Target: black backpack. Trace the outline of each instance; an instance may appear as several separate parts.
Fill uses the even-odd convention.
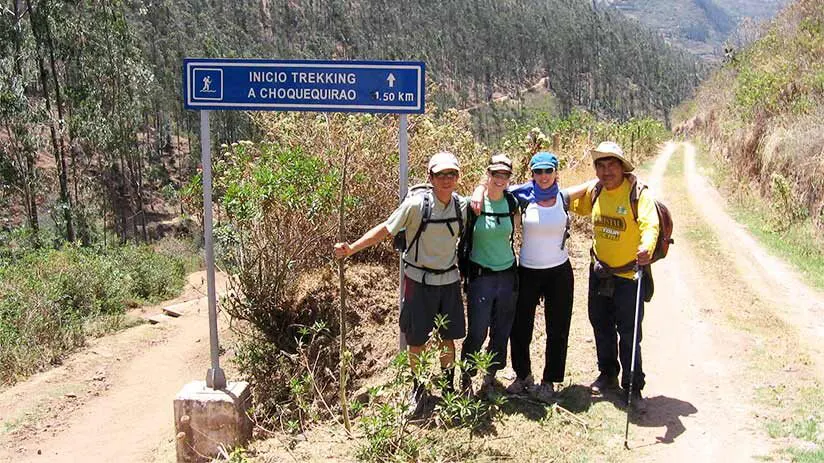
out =
[[[415,246],[415,261],[417,261],[419,248],[419,241],[421,236],[426,230],[429,224],[445,223],[451,234],[455,237],[455,232],[452,227],[451,222],[458,222],[458,227],[457,236],[461,237],[464,233],[464,223],[460,209],[459,198],[457,194],[453,192],[451,201],[454,205],[456,216],[442,219],[431,220],[433,197],[432,184],[418,184],[410,188],[404,201],[414,196],[423,195],[421,214],[422,219],[421,223],[412,239],[407,242],[406,229],[401,230],[393,239],[393,247],[400,252],[407,253]],[[428,271],[436,270],[452,270],[450,269],[424,269]],[[407,265],[420,268],[410,263],[405,261]]]

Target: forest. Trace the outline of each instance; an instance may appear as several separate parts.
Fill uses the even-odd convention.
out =
[[[0,6],[0,215],[7,230],[22,224],[35,235],[45,224],[55,239],[89,244],[106,239],[106,229],[117,242],[150,240],[151,224],[171,217],[167,205],[197,170],[197,114],[183,110],[180,99],[181,67],[183,57],[249,57],[317,59],[412,59],[425,61],[436,90],[431,101],[441,108],[462,108],[489,101],[495,92],[506,94],[532,85],[544,76],[547,90],[557,98],[561,116],[577,108],[619,120],[648,115],[667,121],[670,109],[689,95],[705,71],[693,57],[664,43],[659,37],[613,11],[593,9],[588,2],[561,0],[542,2],[535,0],[431,3],[338,0],[332,1],[123,1],[99,2],[47,0],[14,0]],[[218,143],[259,138],[246,113],[222,113],[212,122]]]

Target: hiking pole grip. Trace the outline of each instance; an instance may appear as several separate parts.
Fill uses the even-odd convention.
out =
[[[637,291],[634,318],[633,335],[632,354],[630,372],[629,387],[627,393],[627,408],[624,446],[626,450],[629,450],[628,441],[629,417],[631,410],[632,392],[634,384],[635,369],[635,365],[637,350],[637,341],[639,326],[639,318],[641,294],[641,289],[643,278],[643,272],[639,266],[636,270],[634,278],[637,283]]]

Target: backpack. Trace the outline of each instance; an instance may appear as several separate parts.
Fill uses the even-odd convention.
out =
[[[395,249],[406,254],[415,246],[415,262],[418,258],[419,246],[419,241],[421,236],[426,230],[429,224],[446,224],[451,234],[455,236],[451,223],[458,222],[458,231],[457,236],[462,236],[464,232],[464,225],[457,193],[453,192],[451,201],[455,209],[455,217],[431,220],[431,216],[434,198],[431,184],[426,183],[414,185],[410,188],[404,200],[405,201],[414,196],[423,196],[421,211],[421,223],[418,228],[416,233],[411,240],[407,241],[406,230],[401,230],[393,239],[393,245]],[[408,262],[404,261],[406,264],[419,268]],[[434,269],[437,270],[452,270],[450,269]],[[433,269],[423,269],[431,271]]]
[[[655,249],[651,258],[651,264],[666,257],[670,244],[674,244],[674,239],[672,238],[673,228],[673,222],[671,214],[667,207],[661,202],[654,198],[655,209],[659,220],[659,229]],[[630,202],[633,218],[637,222],[638,220],[638,204],[641,193],[649,187],[639,181],[635,176],[630,174],[628,176],[632,183],[630,193]],[[599,180],[596,184],[592,194],[591,203],[593,206],[603,187]]]

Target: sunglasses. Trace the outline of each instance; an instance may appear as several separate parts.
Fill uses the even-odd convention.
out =
[[[533,169],[531,173],[539,175],[544,174],[551,174],[555,172],[555,168],[549,167],[551,168],[540,169],[542,168],[537,169]]]
[[[491,175],[492,177],[497,179],[504,180],[508,179],[512,176],[510,172],[492,172]]]
[[[441,171],[443,172],[432,173],[432,176],[436,178],[443,179],[455,179],[458,177],[459,173],[455,171],[447,171],[445,172]]]

